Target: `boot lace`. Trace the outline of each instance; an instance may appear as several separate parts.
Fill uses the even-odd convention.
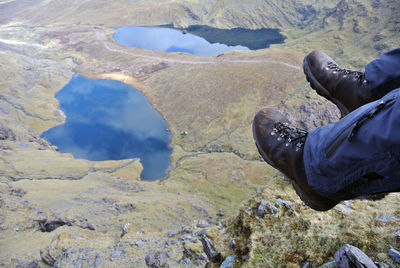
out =
[[[354,76],[359,82],[360,83],[366,83],[367,81],[365,78],[365,73],[363,72],[350,70],[342,68],[335,63],[331,62],[329,62],[327,66],[327,67],[333,71],[342,73],[345,75]]]
[[[273,131],[269,134],[271,134],[271,136],[278,135],[277,141],[287,140],[285,145],[286,147],[290,146],[291,143],[296,143],[296,151],[297,151],[301,150],[304,146],[308,132],[291,126],[287,123],[277,122],[274,126],[274,127]]]

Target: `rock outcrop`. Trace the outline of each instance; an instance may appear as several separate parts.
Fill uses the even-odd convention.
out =
[[[289,188],[284,188],[285,196],[276,190],[273,183],[264,188],[254,197],[245,202],[240,209],[238,214],[223,221],[221,227],[210,228],[207,232],[207,237],[210,241],[205,248],[205,252],[212,250],[214,256],[220,254],[219,263],[231,256],[236,255],[235,263],[241,267],[259,267],[268,266],[279,267],[298,266],[311,267],[325,265],[320,267],[374,267],[383,267],[387,264],[393,265],[396,258],[396,250],[391,248],[387,254],[388,249],[392,243],[396,244],[397,238],[395,233],[396,221],[390,221],[382,222],[377,213],[385,206],[385,210],[400,197],[396,195],[389,195],[386,200],[374,201],[359,200],[337,205],[333,210],[322,213],[314,211],[307,207],[299,200],[290,194]],[[373,221],[369,218],[375,214]]]

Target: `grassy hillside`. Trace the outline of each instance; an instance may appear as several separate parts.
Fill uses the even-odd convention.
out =
[[[250,124],[257,110],[265,106],[275,107],[286,113],[289,119],[310,130],[315,127],[338,119],[338,109],[311,91],[300,68],[305,53],[313,49],[323,49],[347,67],[359,68],[387,49],[396,47],[400,40],[399,2],[395,0],[287,1],[270,0],[148,1],[52,1],[46,0],[24,1],[2,0],[0,4],[0,62],[2,66],[0,77],[0,265],[13,266],[34,261],[43,267],[53,262],[63,267],[78,265],[112,267],[131,266],[144,267],[146,255],[152,250],[166,250],[170,256],[167,262],[172,266],[183,266],[189,258],[189,266],[204,266],[206,261],[187,255],[188,239],[198,240],[192,233],[202,229],[196,227],[198,220],[205,220],[213,226],[223,220],[231,237],[240,237],[238,220],[243,216],[243,208],[238,212],[241,203],[257,192],[256,196],[247,201],[242,207],[254,206],[261,200],[281,196],[296,202],[295,210],[275,219],[246,218],[251,231],[239,248],[251,253],[242,265],[261,266],[270,263],[283,266],[289,261],[294,265],[302,264],[307,258],[315,264],[328,260],[341,243],[370,244],[365,238],[377,225],[369,225],[368,219],[375,219],[380,207],[388,207],[387,212],[398,216],[398,195],[393,195],[377,204],[361,201],[353,204],[353,210],[361,210],[349,217],[339,211],[330,211],[323,226],[312,224],[322,215],[301,207],[300,201],[278,172],[261,161],[253,142]],[[65,120],[54,94],[69,82],[74,73],[91,78],[117,79],[131,85],[145,94],[153,105],[166,119],[173,136],[172,169],[168,180],[153,182],[140,181],[141,167],[139,160],[92,162],[59,153],[54,146],[39,137],[41,133]],[[254,29],[264,27],[279,28],[287,38],[284,44],[274,45],[268,49],[253,51],[230,51],[219,57],[199,57],[183,53],[165,53],[121,46],[111,39],[116,27],[130,25],[156,25],[171,23],[182,28],[195,23],[223,28],[242,27]],[[291,246],[270,249],[263,233],[270,232],[273,238],[283,234],[277,225],[285,226],[304,215],[308,228],[303,242],[303,233],[298,232],[290,242]],[[368,252],[380,260],[387,261],[385,249],[398,244],[389,235],[396,227],[380,224],[377,236],[387,233],[384,239],[373,240],[376,245]],[[321,237],[339,237],[333,245],[312,256],[308,253],[320,243],[310,245],[312,234],[326,228]],[[228,244],[222,241],[218,249],[229,254]],[[42,226],[58,223],[60,228],[50,231]],[[341,221],[352,235],[343,234],[343,229],[336,228]],[[353,221],[359,215],[363,221],[357,227]],[[301,252],[293,253],[296,248],[309,246]],[[282,248],[286,259],[278,258]],[[187,130],[188,136],[179,135]]]
[[[110,26],[133,25],[155,25],[172,23],[182,27],[195,24],[208,25],[223,28],[243,27],[248,28],[291,28],[309,22],[323,9],[330,7],[334,7],[338,0],[332,1],[303,0],[299,1],[282,1],[274,0],[260,1],[254,0],[250,1],[214,0],[201,1],[195,0],[152,0],[148,1],[140,0],[129,1],[125,0],[109,1],[102,0],[98,1],[89,0],[85,1],[79,1],[75,0],[67,2],[42,0],[35,0],[35,2],[27,1],[3,1],[1,18],[3,22],[11,21],[15,22],[46,23],[65,23],[100,24]]]

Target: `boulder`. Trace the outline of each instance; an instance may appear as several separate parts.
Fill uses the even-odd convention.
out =
[[[197,227],[201,228],[205,228],[210,226],[210,224],[205,220],[199,220],[197,224]]]
[[[168,253],[165,251],[155,251],[153,250],[149,252],[145,258],[146,265],[152,268],[156,268],[163,267],[165,266],[169,257]]]
[[[390,250],[389,248],[388,254],[390,258],[391,258],[398,263],[400,263],[400,252],[398,250],[391,248]]]
[[[366,254],[356,247],[353,246],[348,244],[346,244],[336,252],[334,256],[336,266],[342,268],[349,268],[353,267],[362,268],[377,268],[377,267],[374,263]]]
[[[15,140],[15,136],[14,132],[10,129],[6,127],[1,124],[0,125],[0,140],[5,140],[9,139],[13,141]]]
[[[236,255],[232,255],[232,256],[227,257],[220,266],[220,268],[231,268],[235,262],[236,260]]]
[[[205,236],[202,236],[200,240],[202,243],[204,252],[205,252],[209,261],[214,262],[219,262],[221,259],[221,255],[214,250],[214,248],[213,244],[211,240]]]
[[[40,256],[43,262],[48,265],[50,266],[54,266],[56,262],[56,258],[50,253],[50,248],[48,247],[44,249],[41,249],[40,252]]]
[[[382,222],[385,223],[399,222],[400,220],[400,218],[397,217],[392,215],[381,214],[378,218],[377,220]]]
[[[272,213],[276,213],[280,210],[279,209],[265,201],[261,201],[256,211],[256,215],[260,217],[264,217],[264,216],[267,212]]]
[[[281,200],[283,199],[278,198],[276,201],[277,204],[285,208],[290,208],[294,203],[291,201],[285,200]]]

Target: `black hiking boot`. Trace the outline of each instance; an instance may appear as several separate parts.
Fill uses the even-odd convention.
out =
[[[372,95],[372,89],[365,78],[365,74],[362,72],[349,70],[339,67],[333,59],[323,52],[318,50],[310,52],[304,59],[303,64],[303,69],[310,86],[320,95],[333,102],[340,110],[342,117],[361,106],[375,100]]]
[[[308,132],[291,126],[282,114],[271,108],[264,108],[257,113],[253,122],[253,134],[258,151],[266,162],[284,174],[291,182],[298,195],[305,204],[315,210],[321,211],[325,211],[334,207],[339,202],[324,197],[320,195],[308,185],[305,172],[303,157],[304,145]]]

